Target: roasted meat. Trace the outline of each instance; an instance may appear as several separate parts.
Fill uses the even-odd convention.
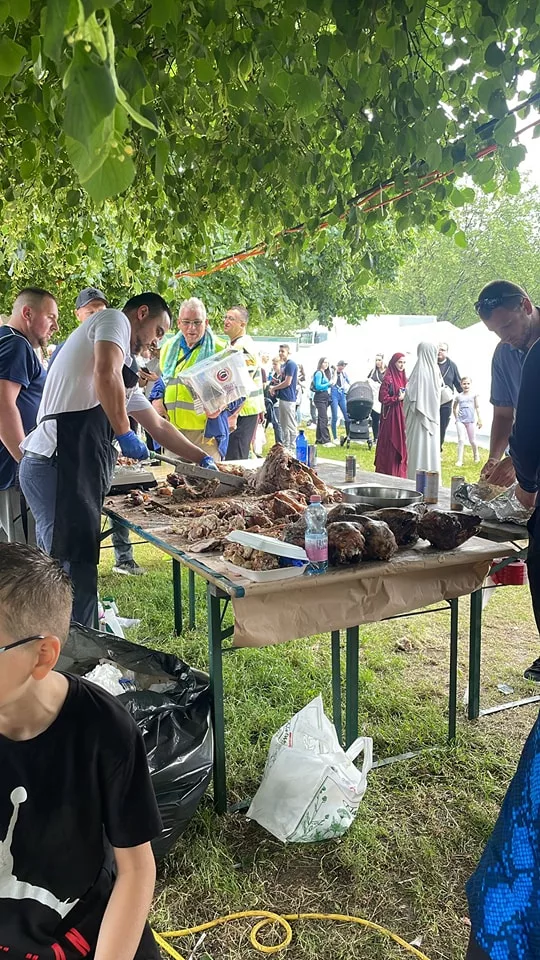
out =
[[[326,486],[313,470],[296,459],[284,449],[283,445],[277,444],[270,450],[263,465],[255,472],[251,482],[257,494],[273,493],[281,491],[299,491],[307,498],[315,494],[320,494],[323,502],[338,502],[342,499],[340,492]]]
[[[173,493],[173,499],[178,502],[189,500],[205,499],[215,495],[220,485],[218,480],[213,480],[208,481],[195,479],[189,481],[185,478],[179,477],[179,482]]]
[[[348,503],[340,503],[330,509],[327,514],[327,525],[331,523],[343,521],[348,522],[354,522],[358,514],[355,505]]]
[[[351,564],[361,562],[365,546],[365,539],[360,524],[348,522],[336,522],[329,525],[327,529],[328,537],[328,547],[329,563],[333,565]]]
[[[286,527],[283,534],[283,541],[301,547],[305,547],[305,539],[306,527],[305,514]]]
[[[440,550],[451,550],[456,548],[480,531],[481,518],[465,514],[447,513],[437,510],[429,510],[420,520],[418,526],[418,533],[420,537],[427,540],[436,548]]]
[[[417,542],[418,538],[418,530],[419,516],[417,512],[406,508],[389,507],[375,511],[371,511],[365,515],[372,519],[385,522],[390,528],[396,540],[398,547],[408,546]]]
[[[368,560],[389,560],[398,551],[398,546],[395,537],[387,523],[364,516],[359,516],[356,522],[361,528],[365,539],[365,546],[363,554],[363,559]]]
[[[235,543],[227,542],[224,548],[223,554],[224,558],[235,565],[258,571],[277,569],[279,566],[279,559],[277,556]]]

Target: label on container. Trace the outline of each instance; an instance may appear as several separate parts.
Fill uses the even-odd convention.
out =
[[[327,562],[328,558],[328,539],[326,533],[321,534],[306,534],[305,539],[305,548],[309,561],[318,563],[323,562]]]

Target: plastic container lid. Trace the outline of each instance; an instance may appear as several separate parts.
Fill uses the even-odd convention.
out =
[[[301,547],[278,540],[274,538],[259,534],[242,531],[233,531],[224,539],[260,551],[287,558],[301,560],[308,562],[308,558],[305,550]]]
[[[310,503],[321,503],[322,499],[320,495],[311,495],[310,498]]]

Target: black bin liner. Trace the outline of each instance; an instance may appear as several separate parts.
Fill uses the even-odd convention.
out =
[[[209,679],[207,675],[192,668],[175,656],[128,641],[108,633],[95,630],[73,623],[57,664],[57,670],[83,676],[104,659],[114,662],[121,668],[135,672],[138,684],[146,688],[157,683],[171,685],[165,692],[155,692],[148,689],[124,692],[117,698],[133,716],[143,736],[152,780],[163,824],[163,832],[152,844],[157,860],[166,856],[193,816],[211,778],[213,757],[213,742],[210,713]]]

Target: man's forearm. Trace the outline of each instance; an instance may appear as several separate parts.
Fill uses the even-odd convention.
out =
[[[118,876],[102,920],[95,953],[95,960],[133,960],[140,942],[152,900],[155,882],[155,868],[153,874],[149,871],[134,871]]]
[[[124,434],[130,430],[129,420],[126,410],[125,388],[121,374],[111,369],[111,371],[94,371],[94,382],[98,399],[117,437]]]
[[[19,462],[22,458],[22,453],[20,449],[20,445],[25,437],[24,429],[19,411],[16,405],[10,406],[6,405],[0,413],[0,440],[9,452],[15,461]]]
[[[513,421],[513,408],[496,408],[491,430],[490,441],[489,458],[499,460],[506,450],[512,429]],[[497,410],[509,410],[510,414],[501,415],[497,416]]]
[[[198,464],[207,454],[202,450],[190,441],[177,429],[169,422],[158,417],[158,423],[152,423],[152,428],[148,431],[156,442],[168,450],[182,458]]]

